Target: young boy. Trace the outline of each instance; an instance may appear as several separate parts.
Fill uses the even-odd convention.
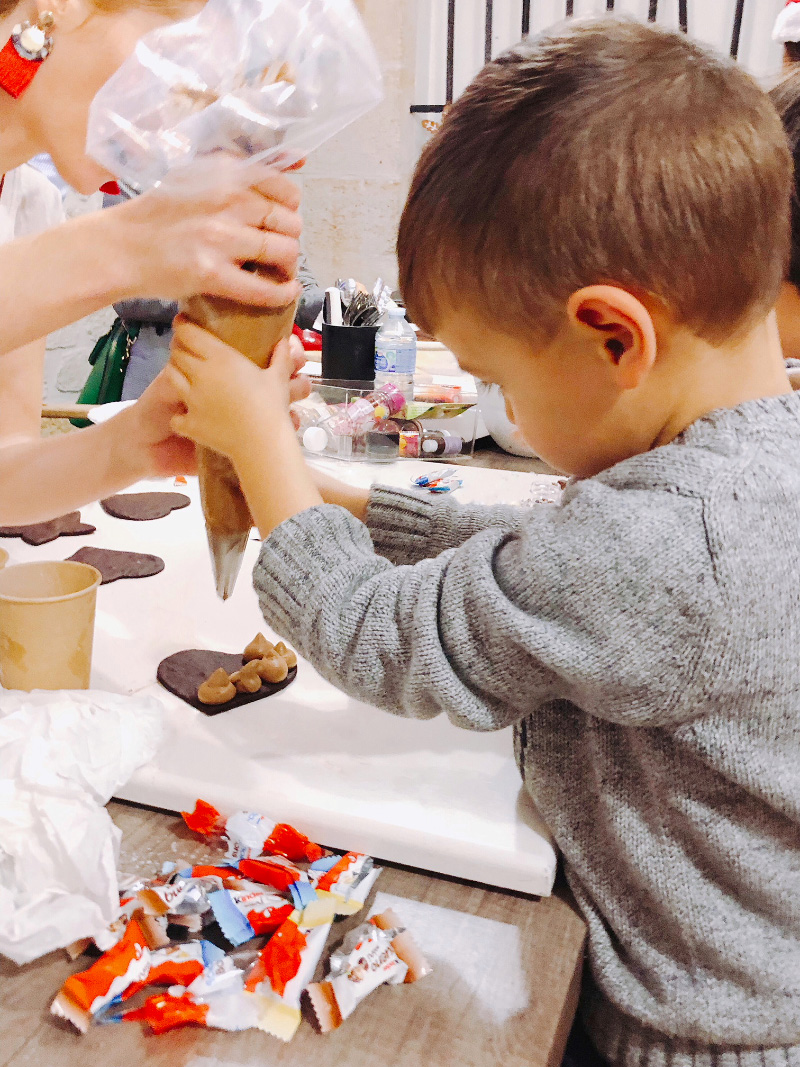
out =
[[[562,848],[567,876],[588,924],[591,977],[581,1012],[597,1051],[614,1064],[800,1064],[800,470],[800,400],[790,390],[771,315],[788,249],[791,162],[779,120],[767,98],[744,73],[681,37],[630,22],[577,23],[489,63],[457,103],[418,166],[398,236],[402,286],[414,319],[454,350],[465,370],[502,386],[515,421],[536,452],[575,477],[559,508],[465,507],[379,487],[367,495],[330,481],[316,484],[303,462],[286,408],[293,361],[286,345],[263,373],[201,331],[180,322],[171,372],[188,408],[174,428],[232,457],[265,542],[254,576],[264,615],[322,674],[350,694],[400,715],[425,719],[443,712],[465,729],[492,730],[512,725],[522,777]]]

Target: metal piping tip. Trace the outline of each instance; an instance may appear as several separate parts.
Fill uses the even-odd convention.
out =
[[[232,595],[241,567],[250,532],[242,534],[230,535],[222,535],[208,529],[208,541],[211,557],[217,595],[224,601]]]

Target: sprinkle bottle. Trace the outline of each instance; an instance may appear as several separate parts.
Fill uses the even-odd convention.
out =
[[[463,441],[461,437],[451,434],[447,431],[435,430],[424,433],[421,444],[422,458],[436,458],[461,454],[463,446]]]

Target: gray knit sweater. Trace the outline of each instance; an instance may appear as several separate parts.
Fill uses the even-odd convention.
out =
[[[587,1025],[600,1052],[616,1064],[800,1066],[800,396],[758,400],[702,418],[673,442],[567,488],[562,505],[527,508],[460,506],[383,488],[372,492],[366,528],[338,506],[316,506],[281,525],[264,544],[254,576],[265,618],[333,683],[354,696],[406,717],[426,718],[444,712],[459,727],[490,731],[513,725],[521,774],[563,852],[567,877],[588,922],[592,984],[583,1006]]]

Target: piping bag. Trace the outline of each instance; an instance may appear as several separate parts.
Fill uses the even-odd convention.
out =
[[[377,104],[382,99],[382,79],[376,54],[352,0],[211,0],[191,19],[153,30],[140,39],[133,54],[97,94],[90,112],[86,151],[117,178],[123,191],[133,196],[157,185],[168,173],[217,153],[287,169]],[[198,457],[200,487],[217,592],[225,600],[233,591],[253,521],[234,470],[228,459],[201,448]],[[290,333],[294,317],[294,305],[274,313],[200,295],[186,302],[183,312],[262,367],[267,365],[277,342]]]
[[[233,591],[253,524],[248,504],[241,489],[236,471],[228,458],[207,448],[198,447],[197,452],[199,485],[217,594],[225,601]],[[294,320],[296,305],[271,313],[212,298],[196,297],[185,303],[183,310],[192,320],[241,352],[262,368],[267,366],[276,344],[291,333]]]

